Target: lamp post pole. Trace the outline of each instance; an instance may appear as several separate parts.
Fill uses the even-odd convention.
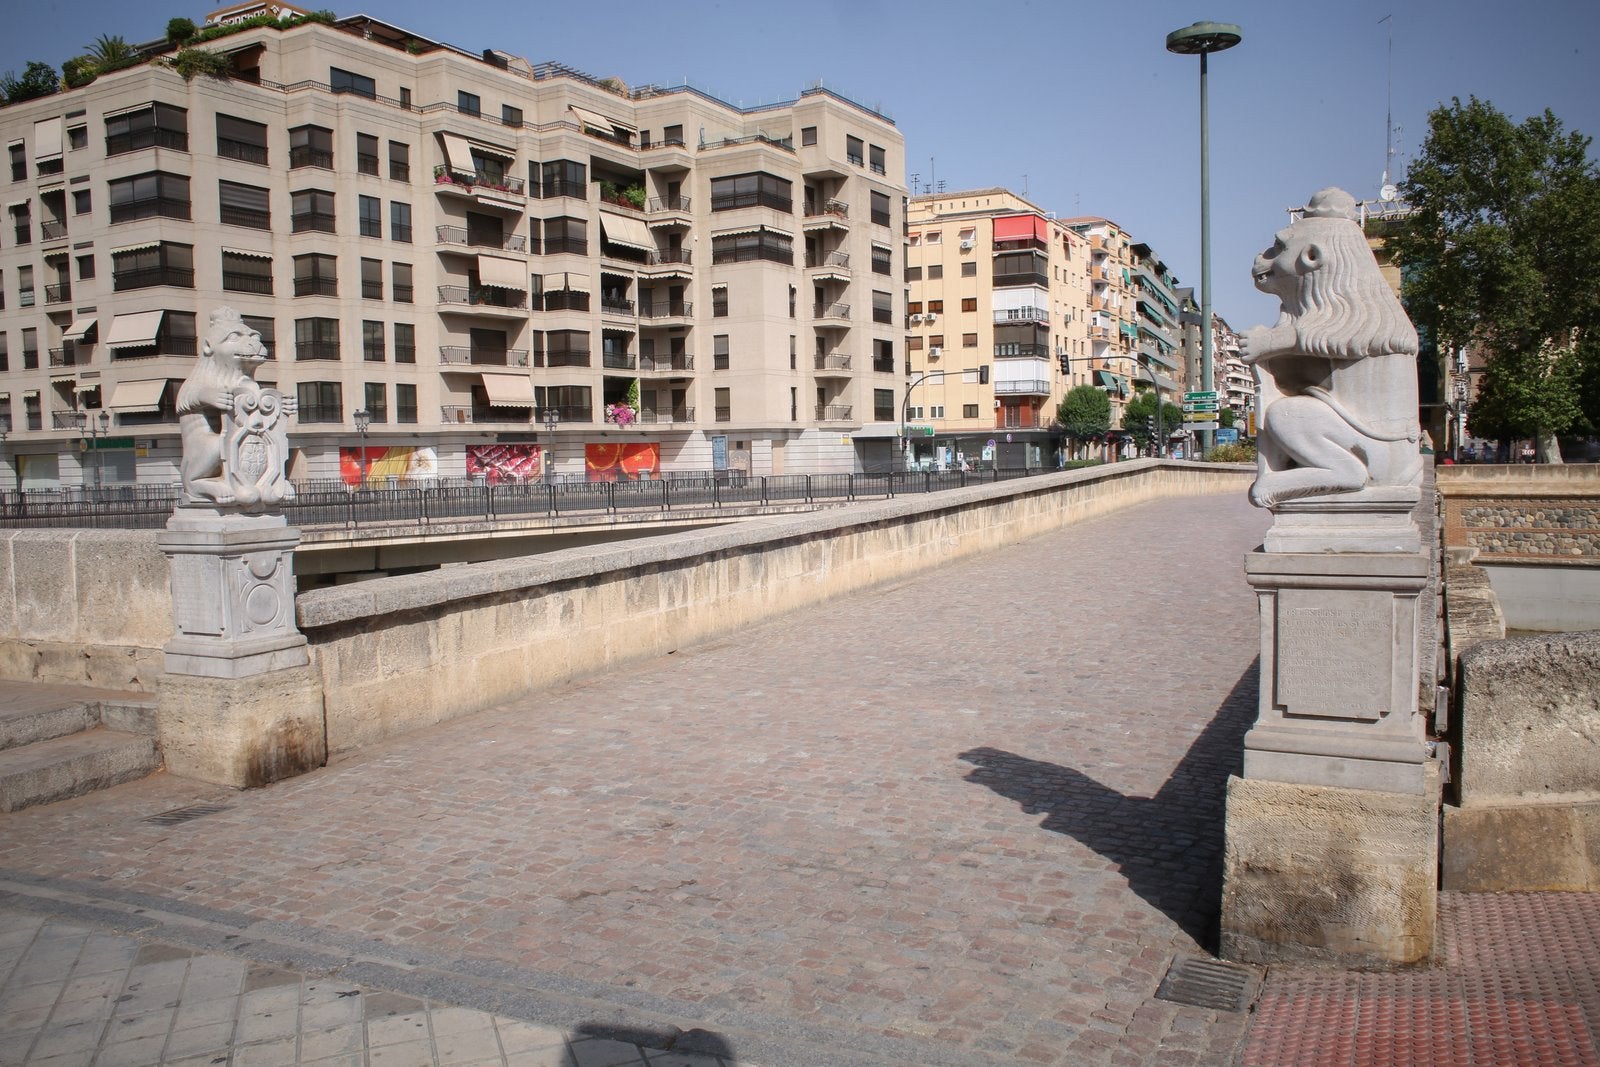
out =
[[[95,424],[91,424],[91,446],[95,452],[95,469],[96,489],[98,494],[103,488],[103,450],[99,447],[98,442],[101,437],[108,437],[111,418],[108,412],[101,410],[96,418],[97,430]]]
[[[358,470],[359,479],[357,489],[363,489],[367,481],[367,451],[366,444],[367,434],[371,419],[370,411],[364,409],[358,409],[353,414],[353,420],[359,435]]]
[[[1200,55],[1200,153],[1202,368],[1202,390],[1210,392],[1215,390],[1212,327],[1212,293],[1210,279],[1209,148],[1207,60],[1210,53],[1223,51],[1238,44],[1242,38],[1241,29],[1234,24],[1201,21],[1167,34],[1166,48],[1175,54]],[[1214,445],[1214,430],[1204,430],[1201,436],[1202,455]]]
[[[554,473],[554,434],[560,420],[559,412],[553,407],[547,407],[543,414],[543,421],[546,431],[552,435],[550,440],[545,445],[543,460],[544,473],[546,481],[553,483]]]
[[[1159,382],[1152,361],[1146,356],[1140,355],[1137,360],[1146,370],[1150,374],[1152,386],[1156,400],[1156,431],[1154,444],[1158,458],[1164,458],[1166,453],[1164,422],[1164,411]]]
[[[941,370],[924,372],[908,384],[902,403],[901,431],[902,451],[904,457],[909,457],[908,411],[910,398],[915,387],[931,377],[943,377],[948,372]]]

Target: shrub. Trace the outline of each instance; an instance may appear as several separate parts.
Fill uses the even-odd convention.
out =
[[[1224,463],[1241,463],[1254,462],[1257,455],[1255,446],[1250,443],[1241,442],[1216,446],[1205,456],[1206,461]]]
[[[168,21],[166,29],[166,38],[169,43],[180,46],[189,42],[195,35],[197,31],[197,26],[191,19],[184,17],[174,17]]]
[[[187,82],[197,75],[216,78],[225,78],[230,76],[233,70],[232,61],[226,55],[199,48],[183,48],[165,62]]]

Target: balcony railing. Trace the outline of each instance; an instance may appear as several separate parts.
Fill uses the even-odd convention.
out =
[[[805,218],[811,218],[830,216],[841,218],[848,218],[849,212],[849,206],[847,202],[829,198],[820,205],[814,204],[808,205],[805,210]]]
[[[1047,358],[1051,355],[1048,345],[1032,344],[1005,344],[996,346],[994,350],[994,356],[1001,359],[1012,358]]]
[[[182,220],[191,219],[191,201],[176,198],[156,196],[144,198],[113,204],[110,209],[110,222],[119,223],[152,217],[161,217]]]
[[[731,422],[731,406],[717,406],[714,410],[715,422]]]
[[[295,278],[294,292],[296,296],[337,296],[337,280],[332,278]],[[377,296],[381,297],[381,288]]]
[[[636,369],[638,361],[636,356],[629,352],[603,352],[602,357],[602,367],[609,369],[624,369],[629,370]]]
[[[50,367],[70,367],[78,364],[77,355],[74,347],[64,347],[62,348],[52,348],[48,350],[48,362]]]
[[[641,303],[639,307],[639,317],[643,319],[657,319],[690,317],[693,312],[693,304],[689,301],[662,301],[658,302]]]
[[[851,368],[852,356],[842,354],[826,354],[815,356],[815,369],[820,370],[847,370]]]
[[[511,309],[525,309],[527,305],[526,293],[490,287],[482,287],[474,289],[464,286],[439,286],[438,291],[438,299],[440,303]]]
[[[1049,322],[1049,313],[1046,309],[1037,307],[1021,307],[1023,308],[995,309],[993,313],[993,321],[997,324],[1020,322]]]
[[[296,344],[295,357],[297,361],[338,361],[340,357],[341,346],[339,341],[318,341],[300,342]]]
[[[831,252],[806,256],[806,267],[811,268],[832,268],[849,270],[850,258],[848,253],[836,250]]]
[[[603,314],[624,317],[635,317],[635,306],[632,300],[602,297],[601,302],[601,310]]]
[[[645,209],[647,213],[685,213],[690,211],[692,206],[690,197],[680,195],[661,198],[652,198],[648,200]]]
[[[829,404],[831,405],[816,405],[815,416],[819,421],[846,421],[852,419],[852,406],[846,405]]]
[[[680,248],[678,249],[658,249],[651,252],[649,256],[649,264],[654,266],[667,265],[688,265],[692,263],[692,252],[687,249]]]
[[[694,370],[694,355],[685,353],[677,353],[667,356],[641,356],[639,360],[639,368],[642,372],[657,373],[690,371]]]
[[[544,354],[545,365],[549,367],[589,367],[591,363],[591,353],[587,350],[561,349],[551,349]]]
[[[48,241],[64,239],[68,236],[68,227],[65,220],[45,220],[41,222],[41,240]]]
[[[548,255],[565,254],[572,254],[582,256],[588,255],[588,244],[586,238],[551,238],[544,241],[544,254]]]
[[[454,365],[525,367],[529,366],[529,352],[525,350],[472,349],[468,346],[444,346],[439,349],[439,360],[441,364]]]
[[[570,290],[548,290],[543,295],[543,305],[545,310],[550,311],[557,310],[588,311],[590,307],[590,294],[585,292]]]
[[[489,191],[513,195],[520,197],[525,196],[526,184],[522,179],[503,174],[483,171],[466,172],[446,166],[438,166],[434,172],[436,185]]]
[[[514,234],[505,234],[493,239],[489,238],[482,234],[473,234],[465,227],[446,225],[436,227],[436,239],[438,243],[493,248],[516,252],[526,252],[527,240],[524,235]]]
[[[128,133],[106,136],[105,141],[105,155],[111,156],[152,147],[170,148],[182,151],[188,151],[188,141],[186,132],[149,127]]]
[[[59,282],[61,283],[46,284],[44,288],[45,296],[45,303],[56,303],[68,301],[72,298],[72,288],[70,282]]]
[[[691,407],[684,407],[666,411],[659,411],[646,408],[641,410],[639,414],[639,421],[643,424],[662,424],[691,423],[695,421],[695,409]]]
[[[219,158],[232,159],[255,164],[268,165],[268,150],[266,146],[226,138],[218,137],[217,152]]]
[[[336,233],[335,217],[332,213],[312,212],[307,212],[292,216],[291,225],[292,232],[306,232],[310,231]]]
[[[290,168],[295,169],[308,167],[333,170],[334,157],[332,151],[302,145],[290,149]]]
[[[270,295],[274,292],[273,278],[269,275],[249,274],[238,272],[224,271],[222,275],[223,287],[224,291],[242,292]]]
[[[841,319],[848,320],[850,316],[851,306],[845,303],[819,304],[813,306],[813,318],[820,319]]]
[[[1048,276],[1041,272],[1021,272],[1008,274],[995,274],[993,278],[993,284],[995,288],[1020,286],[1024,285],[1046,287],[1049,283]]]
[[[227,206],[221,206],[219,213],[220,221],[224,224],[241,226],[267,230],[271,230],[271,210],[259,210]]]
[[[767,207],[786,213],[793,213],[793,202],[791,197],[786,197],[778,193],[762,190],[757,191],[713,195],[711,206],[712,212],[757,206]]]
[[[531,410],[495,408],[485,404],[472,405],[441,405],[441,420],[447,424],[483,423],[489,424],[496,423],[528,424],[532,417]]]
[[[113,291],[120,291],[157,286],[170,286],[186,288],[193,288],[194,280],[194,270],[171,267],[156,267],[136,270],[113,271]]]
[[[995,381],[994,390],[997,395],[1046,395],[1051,391],[1049,382],[1042,380],[1024,380],[1020,381]]]

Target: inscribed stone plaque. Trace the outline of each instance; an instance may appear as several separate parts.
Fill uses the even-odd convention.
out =
[[[1374,721],[1391,711],[1394,634],[1392,595],[1386,591],[1308,589],[1283,589],[1277,596],[1276,702],[1285,716],[1307,716]]]

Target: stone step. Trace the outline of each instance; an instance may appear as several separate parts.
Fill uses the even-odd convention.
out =
[[[68,736],[52,738],[0,751],[0,812],[11,812],[30,806],[61,800],[143,777],[160,768],[161,762],[154,736],[112,730],[101,727]]]
[[[101,725],[132,733],[155,733],[154,715],[156,703],[154,695],[0,680],[0,751],[78,732]]]

